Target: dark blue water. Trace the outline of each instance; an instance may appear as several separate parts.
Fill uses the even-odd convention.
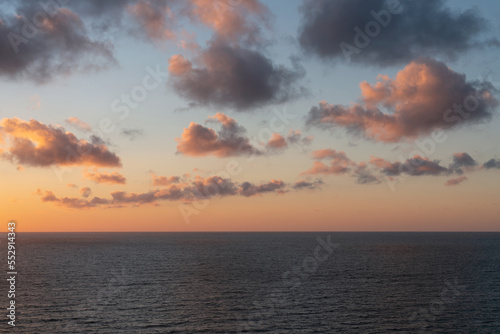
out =
[[[38,333],[390,333],[500,333],[500,233],[122,233],[74,233],[46,234],[18,234],[17,247],[18,268],[16,301],[17,309],[16,328],[9,328],[4,314],[1,332]],[[1,280],[0,301],[6,315],[7,304],[5,280]],[[5,259],[6,237],[2,235],[0,255]]]

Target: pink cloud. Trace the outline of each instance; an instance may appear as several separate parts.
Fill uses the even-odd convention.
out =
[[[177,148],[177,152],[189,156],[202,156],[213,155],[219,157],[225,157],[241,155],[263,154],[253,146],[245,135],[246,131],[244,128],[237,124],[235,120],[221,113],[217,113],[216,115],[209,118],[208,121],[217,123],[221,125],[221,130],[217,132],[212,129],[196,123],[191,122],[188,128],[185,128],[180,138],[176,139],[178,143]]]
[[[32,119],[28,122],[17,118],[5,118],[0,121],[0,145],[5,146],[5,151],[0,155],[4,159],[11,160],[23,165],[36,166],[42,166],[42,167],[54,165],[61,166],[79,166],[116,167],[121,167],[120,158],[106,147],[99,138],[94,137],[92,142],[77,138],[72,132],[65,132],[64,128],[44,124]]]
[[[445,186],[456,186],[469,179],[465,176],[461,176],[457,178],[453,178],[446,181]]]
[[[124,176],[117,172],[107,173],[106,172],[102,173],[95,171],[93,172],[88,172],[83,176],[86,178],[96,183],[105,184],[126,184],[126,179]]]
[[[392,79],[386,76],[380,75],[377,83],[372,85],[366,82],[360,83],[361,93],[360,101],[347,106],[329,104],[323,101],[309,112],[307,124],[324,128],[338,126],[359,133],[372,140],[386,142],[397,142],[403,139],[412,139],[425,135],[437,129],[449,129],[462,124],[489,120],[499,102],[492,96],[493,87],[488,83],[467,82],[464,75],[453,71],[443,63],[427,58],[421,58],[410,63]]]

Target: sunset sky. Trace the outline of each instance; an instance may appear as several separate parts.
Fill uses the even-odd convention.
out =
[[[108,1],[47,0],[1,2],[0,9],[0,168],[2,176],[0,195],[0,221],[16,220],[18,231],[461,231],[500,231],[500,121],[499,117],[500,61],[500,3],[496,0],[470,1],[311,0],[281,1],[237,0]]]

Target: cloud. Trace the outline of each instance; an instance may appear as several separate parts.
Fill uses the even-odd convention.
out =
[[[475,165],[473,159],[466,153],[458,153],[454,154],[454,161],[449,168],[442,166],[438,160],[431,160],[426,157],[416,155],[403,161],[390,162],[382,158],[371,156],[369,162],[356,162],[350,159],[343,151],[339,151],[332,149],[322,149],[311,152],[311,156],[315,160],[312,167],[300,175],[348,175],[355,178],[357,184],[375,184],[380,183],[382,178],[402,175],[413,176],[422,176],[427,175],[436,176],[449,175],[455,173],[460,174],[464,172],[459,168],[466,167],[467,171],[472,171]],[[329,163],[322,162],[329,159]]]
[[[214,34],[204,48],[196,44],[189,49],[196,55],[190,60],[180,54],[170,57],[168,67],[173,88],[177,93],[188,100],[191,105],[206,105],[219,108],[233,109],[237,111],[244,111],[287,102],[305,94],[305,89],[298,85],[298,81],[305,76],[305,71],[296,58],[292,58],[292,67],[277,64],[265,54],[265,41],[261,34],[261,28],[269,25],[270,11],[258,0],[243,0],[236,3],[229,1],[219,1],[191,0],[186,11],[192,21],[204,24],[213,30]]]
[[[127,34],[142,40],[147,40],[154,43],[177,40],[190,33],[182,30],[178,23],[187,19],[195,23],[201,23],[212,28],[219,37],[234,41],[238,40],[255,43],[259,38],[260,26],[267,25],[268,9],[257,0],[244,0],[235,5],[231,0],[214,2],[201,0],[179,1],[119,0],[115,1],[86,0],[88,1],[71,1],[61,7],[57,1],[19,1],[6,5],[0,18],[0,75],[15,79],[26,79],[41,83],[49,81],[58,76],[66,76],[75,72],[84,73],[101,70],[117,64],[114,54],[114,44],[110,41],[116,33]]]
[[[74,197],[65,197],[59,198],[51,191],[46,191],[42,192],[39,188],[37,192],[40,196],[42,202],[51,202],[63,207],[78,209],[85,209],[99,206],[104,205],[108,205],[112,204],[109,200],[100,198],[99,197],[95,197],[90,200],[82,199]]]
[[[357,164],[348,158],[344,152],[331,149],[323,149],[321,150],[313,151],[312,154],[313,159],[321,160],[326,159],[331,159],[330,166],[324,163],[319,161],[314,161],[313,167],[306,171],[301,174],[304,175],[331,174],[344,174],[350,172]]]
[[[0,14],[0,67],[0,74],[11,79],[27,79],[38,83],[42,83],[52,80],[55,76],[72,74],[78,72],[98,71],[115,65],[116,61],[113,55],[113,46],[107,42],[92,39],[79,15],[67,8],[53,8],[48,16],[37,1],[22,1],[13,14]]]
[[[492,45],[499,46],[497,39],[481,40],[481,35],[488,31],[488,24],[476,9],[462,10],[446,8],[442,0],[413,1],[407,0],[396,1],[382,0],[305,0],[299,10],[302,16],[302,22],[298,38],[301,46],[306,53],[313,54],[324,60],[343,60],[360,64],[389,66],[410,61],[416,58],[430,54],[453,59],[470,50],[477,50]]]
[[[453,71],[443,63],[427,58],[421,58],[412,62],[399,72],[394,79],[379,75],[377,84],[371,85],[365,81],[360,84],[362,94],[360,102],[354,103],[349,106],[333,105],[323,101],[318,106],[311,109],[307,117],[306,125],[322,128],[342,127],[375,141],[390,142],[396,142],[406,139],[412,139],[425,135],[437,129],[449,129],[457,127],[462,124],[479,122],[489,120],[498,105],[498,101],[492,96],[496,91],[490,82],[468,82],[464,75]]]
[[[65,132],[64,128],[44,124],[32,119],[28,122],[17,118],[5,118],[0,121],[0,145],[6,146],[6,150],[1,154],[1,158],[15,162],[23,165],[43,167],[54,165],[59,166],[85,166],[108,167],[120,167],[121,163],[120,158],[114,153],[110,151],[100,138],[92,135],[91,142],[77,138],[72,132]]]
[[[380,168],[382,173],[388,176],[396,176],[404,173],[415,176],[428,175],[447,175],[451,172],[448,168],[441,166],[437,160],[432,161],[425,157],[415,155],[414,157],[407,159],[403,162],[397,161],[392,163],[383,159],[376,157],[371,157],[370,161],[369,163]]]
[[[445,186],[456,186],[469,179],[465,176],[461,176],[457,178],[453,178],[446,181]]]
[[[91,188],[87,187],[84,187],[80,189],[80,195],[85,198],[88,198],[91,194],[92,193]]]
[[[121,134],[127,137],[132,141],[143,135],[143,131],[140,129],[122,129]]]
[[[120,184],[126,184],[126,179],[124,176],[117,172],[107,173],[106,172],[102,173],[95,171],[93,172],[88,172],[84,174],[84,177],[88,179],[93,182],[101,184],[109,184],[113,185]]]
[[[213,176],[205,178],[197,176],[187,182],[169,184],[163,188],[157,189],[142,193],[133,193],[122,191],[118,191],[112,192],[110,198],[103,198],[95,197],[91,199],[84,199],[69,197],[58,197],[51,191],[41,191],[39,188],[36,193],[40,196],[42,202],[51,202],[59,206],[69,208],[84,209],[97,207],[114,208],[120,208],[129,205],[134,206],[138,206],[146,204],[155,204],[160,201],[174,201],[191,202],[199,200],[204,200],[216,197],[237,196],[249,197],[268,193],[283,194],[287,192],[286,187],[288,186],[281,180],[272,180],[268,182],[257,185],[249,182],[236,183],[229,179],[223,178],[219,176]],[[295,187],[296,190],[306,189],[306,186]],[[320,181],[314,182],[318,186]]]
[[[153,182],[153,186],[167,186],[175,183],[179,183],[181,180],[181,178],[177,176],[165,177],[167,176],[157,176],[153,174],[152,177]]]
[[[373,184],[380,183],[380,178],[373,174],[373,173],[368,167],[366,163],[362,162],[353,170],[353,172],[352,176],[356,178],[356,183],[361,184]]]
[[[242,196],[248,197],[257,195],[265,193],[274,192],[280,194],[285,193],[285,183],[281,180],[274,180],[273,178],[270,182],[258,185],[255,185],[249,182],[244,182],[240,185],[239,192]]]
[[[310,145],[312,142],[314,138],[315,137],[311,135],[303,137],[300,130],[290,130],[288,136],[287,134],[286,140],[288,144],[293,144]]]
[[[66,123],[73,126],[78,129],[85,132],[92,130],[92,127],[87,123],[81,120],[77,117],[70,117],[64,121],[66,122]]]
[[[136,19],[142,29],[141,29],[149,39],[156,41],[173,40],[176,36],[175,29],[174,31],[176,18],[175,14],[166,2],[138,0],[135,4],[128,5],[128,10]]]
[[[66,186],[70,188],[77,188],[77,185],[72,183],[68,183]]]
[[[290,130],[287,136],[285,137],[278,133],[272,133],[270,140],[266,143],[266,147],[267,151],[271,153],[280,152],[293,145],[297,145],[306,146],[311,144],[313,140],[314,136],[309,136],[303,137],[300,130]]]
[[[461,174],[463,173],[463,170],[464,166],[467,170],[471,170],[474,167],[478,165],[478,164],[468,153],[462,152],[464,153],[455,153],[453,156],[453,163],[448,168],[456,173]]]
[[[266,26],[269,24],[270,14],[269,9],[257,0],[221,1],[191,0],[190,12],[189,15],[192,20],[196,22],[201,22],[207,26],[212,28],[217,35],[232,42],[243,40],[243,42],[248,43],[256,42],[259,38],[261,26]]]
[[[278,133],[273,133],[269,141],[267,142],[266,147],[267,148],[271,150],[280,150],[284,149],[289,146],[288,145],[286,140],[283,136]]]
[[[214,122],[221,125],[221,129],[217,132],[214,130],[193,122],[191,122],[188,128],[185,128],[180,138],[175,138],[178,143],[177,148],[177,152],[188,156],[202,156],[213,155],[219,157],[230,157],[230,156],[262,154],[263,153],[254,147],[246,136],[246,129],[241,126],[233,119],[222,113],[218,113],[210,118],[206,122]]]
[[[491,159],[487,161],[487,162],[483,164],[484,168],[488,169],[497,168],[495,169],[500,169],[500,160]]]
[[[315,190],[316,189],[323,185],[325,183],[320,179],[316,179],[316,180],[312,182],[304,180],[297,181],[292,187],[294,189],[300,190],[303,189]]]
[[[277,65],[269,58],[264,55],[259,51],[227,43],[225,40],[216,39],[209,42],[209,46],[201,52],[195,64],[180,55],[172,56],[169,60],[169,70],[174,90],[180,95],[192,102],[202,105],[208,105],[213,107],[234,109],[238,111],[243,111],[262,107],[267,105],[284,103],[303,95],[305,90],[296,84],[305,74],[304,69],[294,60],[292,69],[281,65]]]
[[[227,0],[209,1],[205,0],[173,1],[152,1],[140,0],[135,2],[129,1],[81,1],[70,4],[71,8],[81,13],[92,23],[100,22],[102,29],[97,25],[96,30],[104,32],[111,26],[119,27],[119,32],[126,31],[142,40],[146,39],[164,46],[160,42],[176,40],[181,47],[189,51],[193,56],[188,58],[180,54],[174,55],[169,59],[168,69],[171,76],[169,83],[178,94],[187,99],[190,106],[209,105],[214,107],[241,110],[249,110],[273,104],[283,103],[304,95],[305,89],[298,85],[298,81],[305,76],[305,70],[299,63],[297,57],[293,58],[290,67],[277,63],[264,51],[269,43],[262,35],[261,29],[270,27],[271,14],[268,8],[257,0]],[[205,47],[199,45],[193,35],[180,26],[186,19],[195,24],[201,24],[211,29],[213,33]],[[129,13],[133,24],[121,29],[123,12]]]

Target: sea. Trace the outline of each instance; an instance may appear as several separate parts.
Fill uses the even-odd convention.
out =
[[[313,334],[318,333],[500,333],[500,233],[392,233],[378,232],[356,233],[344,232],[232,233],[16,233],[15,326],[8,325],[9,290],[6,234],[1,234],[0,247],[5,278],[0,281],[1,333],[273,333]]]

